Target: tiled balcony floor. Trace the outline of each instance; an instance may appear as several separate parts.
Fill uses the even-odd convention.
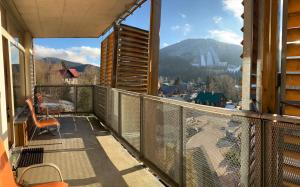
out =
[[[55,163],[60,169],[65,181],[71,186],[105,186],[110,187],[137,186],[148,187],[163,186],[163,184],[146,169],[140,165],[140,163],[126,151],[118,141],[107,131],[99,125],[95,118],[79,117],[74,118],[70,117],[66,117],[58,119],[61,123],[62,144],[59,144],[59,135],[54,136],[50,134],[44,134],[35,137],[33,141],[29,143],[29,148],[34,147],[43,147],[45,151],[44,156],[44,163]],[[26,177],[26,181],[34,181],[34,183],[39,183],[47,181],[52,181],[57,179],[57,175],[51,169],[41,168],[29,173]]]

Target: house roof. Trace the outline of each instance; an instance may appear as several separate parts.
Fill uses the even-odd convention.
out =
[[[78,78],[80,75],[76,69],[75,68],[71,68],[69,69],[63,69],[59,70],[60,74],[65,78]]]
[[[72,37],[97,37],[103,33],[110,25],[122,15],[126,14],[138,1],[136,0],[4,0],[9,8],[12,10],[20,23],[25,29],[30,31],[34,37],[49,38]]]
[[[70,73],[74,76],[72,77],[78,78],[80,76],[78,72],[75,68],[71,68],[69,69]]]
[[[225,97],[223,93],[209,92],[199,92],[196,98],[195,99],[196,101],[201,102],[208,102],[219,103],[217,102],[221,101],[222,98],[226,98]]]

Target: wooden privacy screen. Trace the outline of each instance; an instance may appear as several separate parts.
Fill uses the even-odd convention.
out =
[[[286,50],[286,60],[283,64],[282,75],[283,81],[282,83],[284,87],[283,94],[283,100],[284,105],[283,109],[283,113],[289,115],[295,115],[300,116],[300,44],[296,41],[300,41],[300,0],[288,0],[287,11],[288,11],[286,17],[283,19],[287,20],[286,27],[286,46],[283,46],[283,50]]]
[[[120,25],[115,27],[114,32],[110,35],[102,42],[101,47],[101,57],[100,80],[100,84],[106,86],[115,87],[121,89],[142,93],[148,93],[149,55],[149,33],[148,31],[125,25]]]
[[[258,34],[257,36],[258,30],[258,6],[259,0],[253,0],[253,19],[251,23],[252,35],[252,37],[250,41],[245,41],[247,42],[251,42],[252,44],[252,49],[250,50],[248,48],[249,45],[244,45],[244,39],[241,43],[243,46],[244,53],[241,56],[242,60],[244,57],[245,50],[246,51],[251,51],[251,54],[246,54],[247,56],[245,57],[251,56],[251,67],[250,72],[251,70],[250,89],[250,95],[251,99],[255,99],[256,98],[257,82],[257,67],[258,47]],[[245,24],[241,30],[244,34]],[[244,19],[244,15],[243,13],[241,17]],[[244,1],[246,0],[243,0],[242,4],[244,5]]]
[[[257,80],[257,63],[258,45],[258,35],[257,37],[258,29],[258,1],[260,0],[254,0],[253,3],[254,8],[253,9],[253,26],[252,47],[252,51],[251,70],[251,97],[252,99],[256,98]]]
[[[115,33],[113,32],[104,40],[102,41],[101,46],[101,57],[100,76],[100,85],[112,87],[114,87],[115,83],[114,78],[115,60],[113,60],[117,57],[115,56],[116,40]]]
[[[149,31],[142,30],[124,25],[120,25],[118,32],[118,51],[117,68],[116,87],[122,89],[137,92],[143,93],[147,93],[148,89],[148,74],[149,66],[148,68],[149,58]]]

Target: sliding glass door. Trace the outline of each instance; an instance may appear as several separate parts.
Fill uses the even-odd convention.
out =
[[[13,94],[14,106],[15,116],[16,116],[20,113],[22,109],[25,104],[26,86],[25,72],[24,55],[23,51],[19,50],[16,46],[11,43],[10,44],[10,60],[12,72],[12,80]]]

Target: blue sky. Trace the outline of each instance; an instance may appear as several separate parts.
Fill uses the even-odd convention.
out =
[[[242,34],[240,30],[242,26],[242,20],[240,17],[242,10],[241,0],[162,0],[161,29],[160,34],[161,42],[161,48],[181,41],[185,39],[196,38],[211,38],[228,43],[239,44],[242,39]],[[52,56],[69,60],[98,65],[100,64],[100,51],[99,47],[103,37],[92,39],[81,38],[83,39],[74,38],[62,39],[34,39],[36,56],[46,57],[44,56]],[[145,4],[124,21],[123,23],[148,30],[150,26],[150,1],[148,0]]]

